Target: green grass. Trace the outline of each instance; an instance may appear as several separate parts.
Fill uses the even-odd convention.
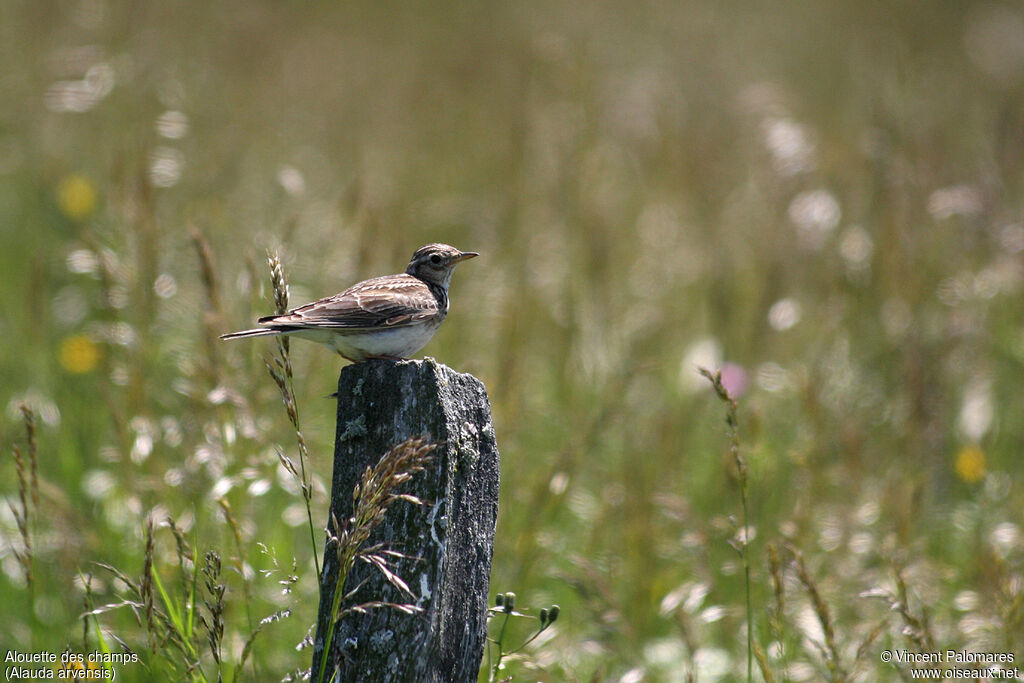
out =
[[[296,649],[314,621],[318,590],[303,492],[276,452],[299,464],[295,433],[264,363],[274,342],[221,344],[215,337],[274,309],[264,254],[278,249],[297,305],[369,276],[399,271],[420,244],[441,240],[483,254],[454,276],[451,316],[425,352],[488,386],[504,468],[492,590],[518,594],[517,611],[560,604],[561,617],[502,670],[521,681],[746,680],[748,624],[743,564],[730,544],[742,519],[740,492],[719,403],[695,368],[733,364],[747,375],[739,399],[740,452],[747,465],[754,680],[889,680],[907,672],[879,661],[883,649],[1021,652],[1024,615],[1023,300],[1024,72],[1013,31],[1024,19],[1015,6],[911,2],[664,3],[222,4],[184,3],[5,3],[0,10],[0,335],[0,398],[4,443],[28,452],[19,404],[35,409],[40,503],[28,501],[32,586],[26,586],[16,461],[1,463],[0,578],[4,649],[139,652],[140,664],[115,665],[119,680],[179,680],[192,646],[208,680],[218,671],[200,618],[212,598],[196,575],[209,551],[220,555],[224,599],[221,672],[242,680],[275,680],[310,665],[311,648]],[[325,528],[338,358],[320,348],[295,342],[290,349],[315,525]],[[143,611],[121,608],[81,617],[132,592],[104,563],[141,588],[151,518],[153,605],[191,645],[152,647]],[[536,622],[516,619],[504,636],[513,647],[536,631]]]

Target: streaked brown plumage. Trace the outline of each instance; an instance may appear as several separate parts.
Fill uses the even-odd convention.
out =
[[[258,319],[259,328],[222,335],[223,340],[285,334],[323,343],[344,357],[355,362],[373,358],[401,359],[411,356],[426,344],[441,325],[448,312],[448,288],[453,271],[459,262],[477,256],[476,252],[463,252],[446,244],[430,244],[417,249],[404,273],[374,278],[357,283],[340,293],[299,307],[281,315],[267,316]]]

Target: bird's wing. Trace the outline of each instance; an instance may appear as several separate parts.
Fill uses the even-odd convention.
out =
[[[350,330],[392,328],[410,325],[435,315],[439,312],[438,301],[424,282],[414,277],[403,274],[371,279],[361,282],[338,294],[302,306],[282,315],[268,316],[258,319],[259,324],[272,328],[308,328]]]

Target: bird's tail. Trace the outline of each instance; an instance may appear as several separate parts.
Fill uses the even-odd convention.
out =
[[[220,336],[220,339],[227,340],[265,336],[277,335],[282,333],[283,330],[271,328],[257,328],[226,334]]]

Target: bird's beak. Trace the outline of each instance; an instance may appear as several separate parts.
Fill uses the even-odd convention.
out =
[[[479,256],[478,252],[461,252],[453,261],[457,263],[466,260]]]

